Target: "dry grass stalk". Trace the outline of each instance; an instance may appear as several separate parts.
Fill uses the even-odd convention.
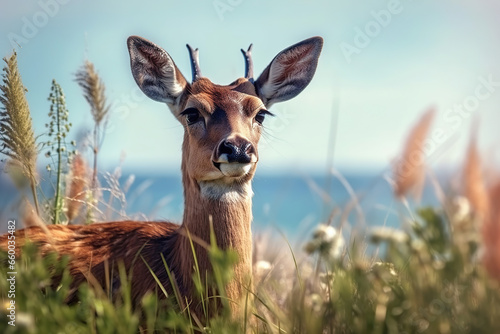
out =
[[[23,220],[24,227],[39,226],[43,226],[47,225],[44,222],[33,207],[30,202],[26,200],[25,203],[24,207]]]
[[[484,255],[483,260],[486,268],[490,275],[500,281],[500,181],[498,181],[491,189],[489,193],[489,206],[490,210],[482,227],[484,247]]]
[[[396,162],[393,169],[395,184],[394,192],[397,197],[402,197],[411,191],[416,198],[419,198],[423,185],[425,173],[425,159],[424,144],[435,113],[435,109],[430,109],[424,114],[416,125],[412,129],[409,135],[400,158]]]
[[[0,115],[0,152],[10,158],[9,162],[20,167],[24,174],[30,181],[31,188],[33,195],[37,212],[39,212],[38,203],[36,193],[37,175],[36,168],[37,148],[28,103],[25,94],[26,90],[22,82],[17,63],[17,56],[15,52],[10,58],[3,58],[7,65],[4,68],[3,83],[0,87],[1,92],[0,101],[3,106]]]
[[[86,197],[87,175],[87,168],[86,164],[84,160],[80,155],[76,155],[73,159],[69,176],[69,185],[67,188],[66,202],[66,206],[67,210],[66,215],[68,219],[68,222],[71,222],[74,218],[78,216],[82,205],[85,201]]]
[[[102,122],[105,120],[110,108],[110,107],[106,100],[105,91],[105,86],[95,69],[93,63],[86,61],[82,67],[76,74],[76,80],[82,89],[85,98],[91,107],[91,111],[94,121],[93,142],[94,162],[93,166],[92,185],[91,187],[94,192],[97,185],[97,156],[101,143],[100,134]]]
[[[469,145],[464,166],[463,176],[464,182],[463,188],[464,195],[469,201],[476,215],[481,219],[485,219],[488,213],[489,203],[488,192],[485,185],[483,176],[481,160],[477,147],[475,136],[474,134]]]
[[[82,67],[76,74],[76,80],[77,82],[83,90],[84,96],[91,108],[91,113],[95,123],[99,126],[105,118],[109,110],[109,106],[107,103],[105,93],[105,86],[95,69],[93,63],[86,61]]]

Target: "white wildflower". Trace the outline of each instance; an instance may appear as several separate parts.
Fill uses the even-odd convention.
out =
[[[425,243],[422,240],[418,239],[417,239],[412,241],[411,246],[414,251],[419,252],[423,251],[426,247]]]
[[[321,239],[325,242],[332,242],[335,237],[337,233],[336,229],[333,227],[328,225],[320,224],[317,228],[313,235],[313,238]]]
[[[320,224],[314,232],[313,234],[313,238],[306,244],[304,248],[307,253],[311,254],[315,252],[319,252],[322,256],[331,257],[335,259],[338,259],[342,253],[343,248],[345,243],[343,238],[341,234],[333,227],[328,225]]]
[[[325,273],[323,272],[319,274],[319,280],[321,291],[327,292],[330,288],[332,285],[335,278],[335,274],[331,272]]]
[[[323,304],[323,300],[321,296],[318,294],[314,293],[307,297],[306,296],[305,304],[309,307],[315,312],[320,312]]]
[[[385,242],[383,241],[398,243],[403,243],[408,242],[409,238],[408,234],[402,231],[395,229],[387,227],[377,227],[372,229],[371,234],[371,241],[375,243]]]
[[[257,276],[258,277],[262,277],[264,276],[271,270],[272,266],[268,261],[260,260],[255,263],[255,273]]]
[[[453,198],[452,205],[452,220],[458,222],[464,221],[466,219],[470,216],[471,212],[471,206],[469,201],[466,197],[460,196],[456,196],[458,197]]]
[[[380,275],[380,273],[387,273],[391,276],[396,277],[398,276],[397,272],[393,263],[388,262],[384,262],[376,261],[371,267],[372,272],[373,271],[377,271]]]

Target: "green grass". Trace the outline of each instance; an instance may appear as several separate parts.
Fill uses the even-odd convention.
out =
[[[5,306],[0,311],[0,333],[136,333],[141,332],[208,333],[255,333],[495,333],[500,331],[500,288],[498,282],[489,279],[478,259],[479,241],[466,229],[455,230],[456,223],[438,209],[427,208],[419,211],[417,219],[407,232],[386,230],[373,236],[373,242],[384,244],[386,249],[383,259],[374,259],[360,255],[360,250],[367,246],[366,242],[354,243],[340,255],[332,256],[335,240],[324,239],[324,244],[294,264],[297,254],[287,254],[295,260],[285,270],[276,263],[262,277],[254,276],[256,281],[242,307],[247,312],[238,319],[232,318],[228,312],[222,312],[202,324],[189,313],[189,300],[181,309],[174,294],[166,300],[159,300],[153,293],[144,297],[141,310],[132,310],[127,273],[121,272],[122,287],[118,297],[111,301],[107,295],[84,284],[79,291],[81,302],[70,306],[64,303],[71,279],[66,268],[68,258],[59,260],[55,254],[42,258],[33,245],[28,245],[16,264],[16,327],[8,326]],[[227,283],[234,256],[212,246],[211,253],[215,274],[210,286],[197,285],[200,295],[208,295],[206,290]],[[9,300],[8,295],[7,268],[4,264],[0,270],[0,298],[4,306]],[[62,283],[56,289],[50,288],[50,278],[54,275],[63,275]],[[1,253],[1,263],[6,261],[7,253]],[[473,216],[467,216],[468,224],[474,224]],[[197,282],[199,273],[194,273],[193,279]]]

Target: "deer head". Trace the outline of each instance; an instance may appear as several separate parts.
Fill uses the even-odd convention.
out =
[[[261,136],[265,116],[272,115],[268,110],[272,104],[290,99],[298,95],[310,82],[316,69],[323,42],[322,37],[315,37],[305,40],[282,51],[275,57],[258,78],[254,80],[251,53],[251,45],[247,52],[242,50],[246,64],[245,78],[240,78],[228,85],[217,85],[202,76],[198,61],[198,49],[194,50],[188,45],[193,73],[191,84],[187,81],[166,51],[141,37],[131,36],[127,41],[133,76],[140,89],[153,100],[166,103],[174,115],[185,128],[182,164],[184,183],[191,184],[200,191],[202,197],[215,200],[229,201],[252,197],[250,182],[255,172],[259,158],[257,145]]]

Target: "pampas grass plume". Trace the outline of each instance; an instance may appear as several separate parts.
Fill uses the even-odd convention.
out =
[[[105,86],[95,69],[93,63],[89,61],[85,61],[84,65],[81,68],[76,74],[76,81],[82,89],[84,96],[91,108],[91,113],[94,119],[94,121],[98,126],[104,120],[110,108],[106,101],[105,90]]]
[[[85,201],[86,197],[87,177],[87,166],[84,160],[80,155],[76,155],[73,159],[69,176],[69,185],[67,189],[66,202],[66,206],[67,210],[66,214],[69,222],[70,222],[77,217],[82,205]]]
[[[463,188],[464,195],[469,201],[470,204],[475,213],[480,219],[484,219],[487,217],[489,208],[489,201],[488,192],[485,185],[483,176],[481,160],[477,147],[475,136],[474,134],[471,138],[467,152],[464,164],[463,176],[464,184]]]
[[[93,143],[94,158],[93,167],[91,187],[94,198],[96,194],[96,189],[98,181],[97,176],[97,159],[99,148],[101,144],[100,134],[102,122],[106,119],[110,107],[106,100],[105,91],[105,86],[94,67],[93,63],[86,61],[82,67],[76,74],[76,82],[79,84],[83,91],[84,96],[91,108],[91,113],[94,120]]]
[[[489,193],[489,206],[490,210],[482,227],[483,240],[484,244],[484,253],[483,262],[489,274],[500,282],[500,181],[498,181],[491,189]]]
[[[419,199],[423,185],[425,170],[425,154],[422,147],[427,135],[435,113],[435,109],[429,109],[421,118],[417,124],[411,130],[401,155],[394,165],[393,172],[394,173],[395,185],[394,192],[397,197],[402,197],[411,191],[412,191],[415,197]]]

